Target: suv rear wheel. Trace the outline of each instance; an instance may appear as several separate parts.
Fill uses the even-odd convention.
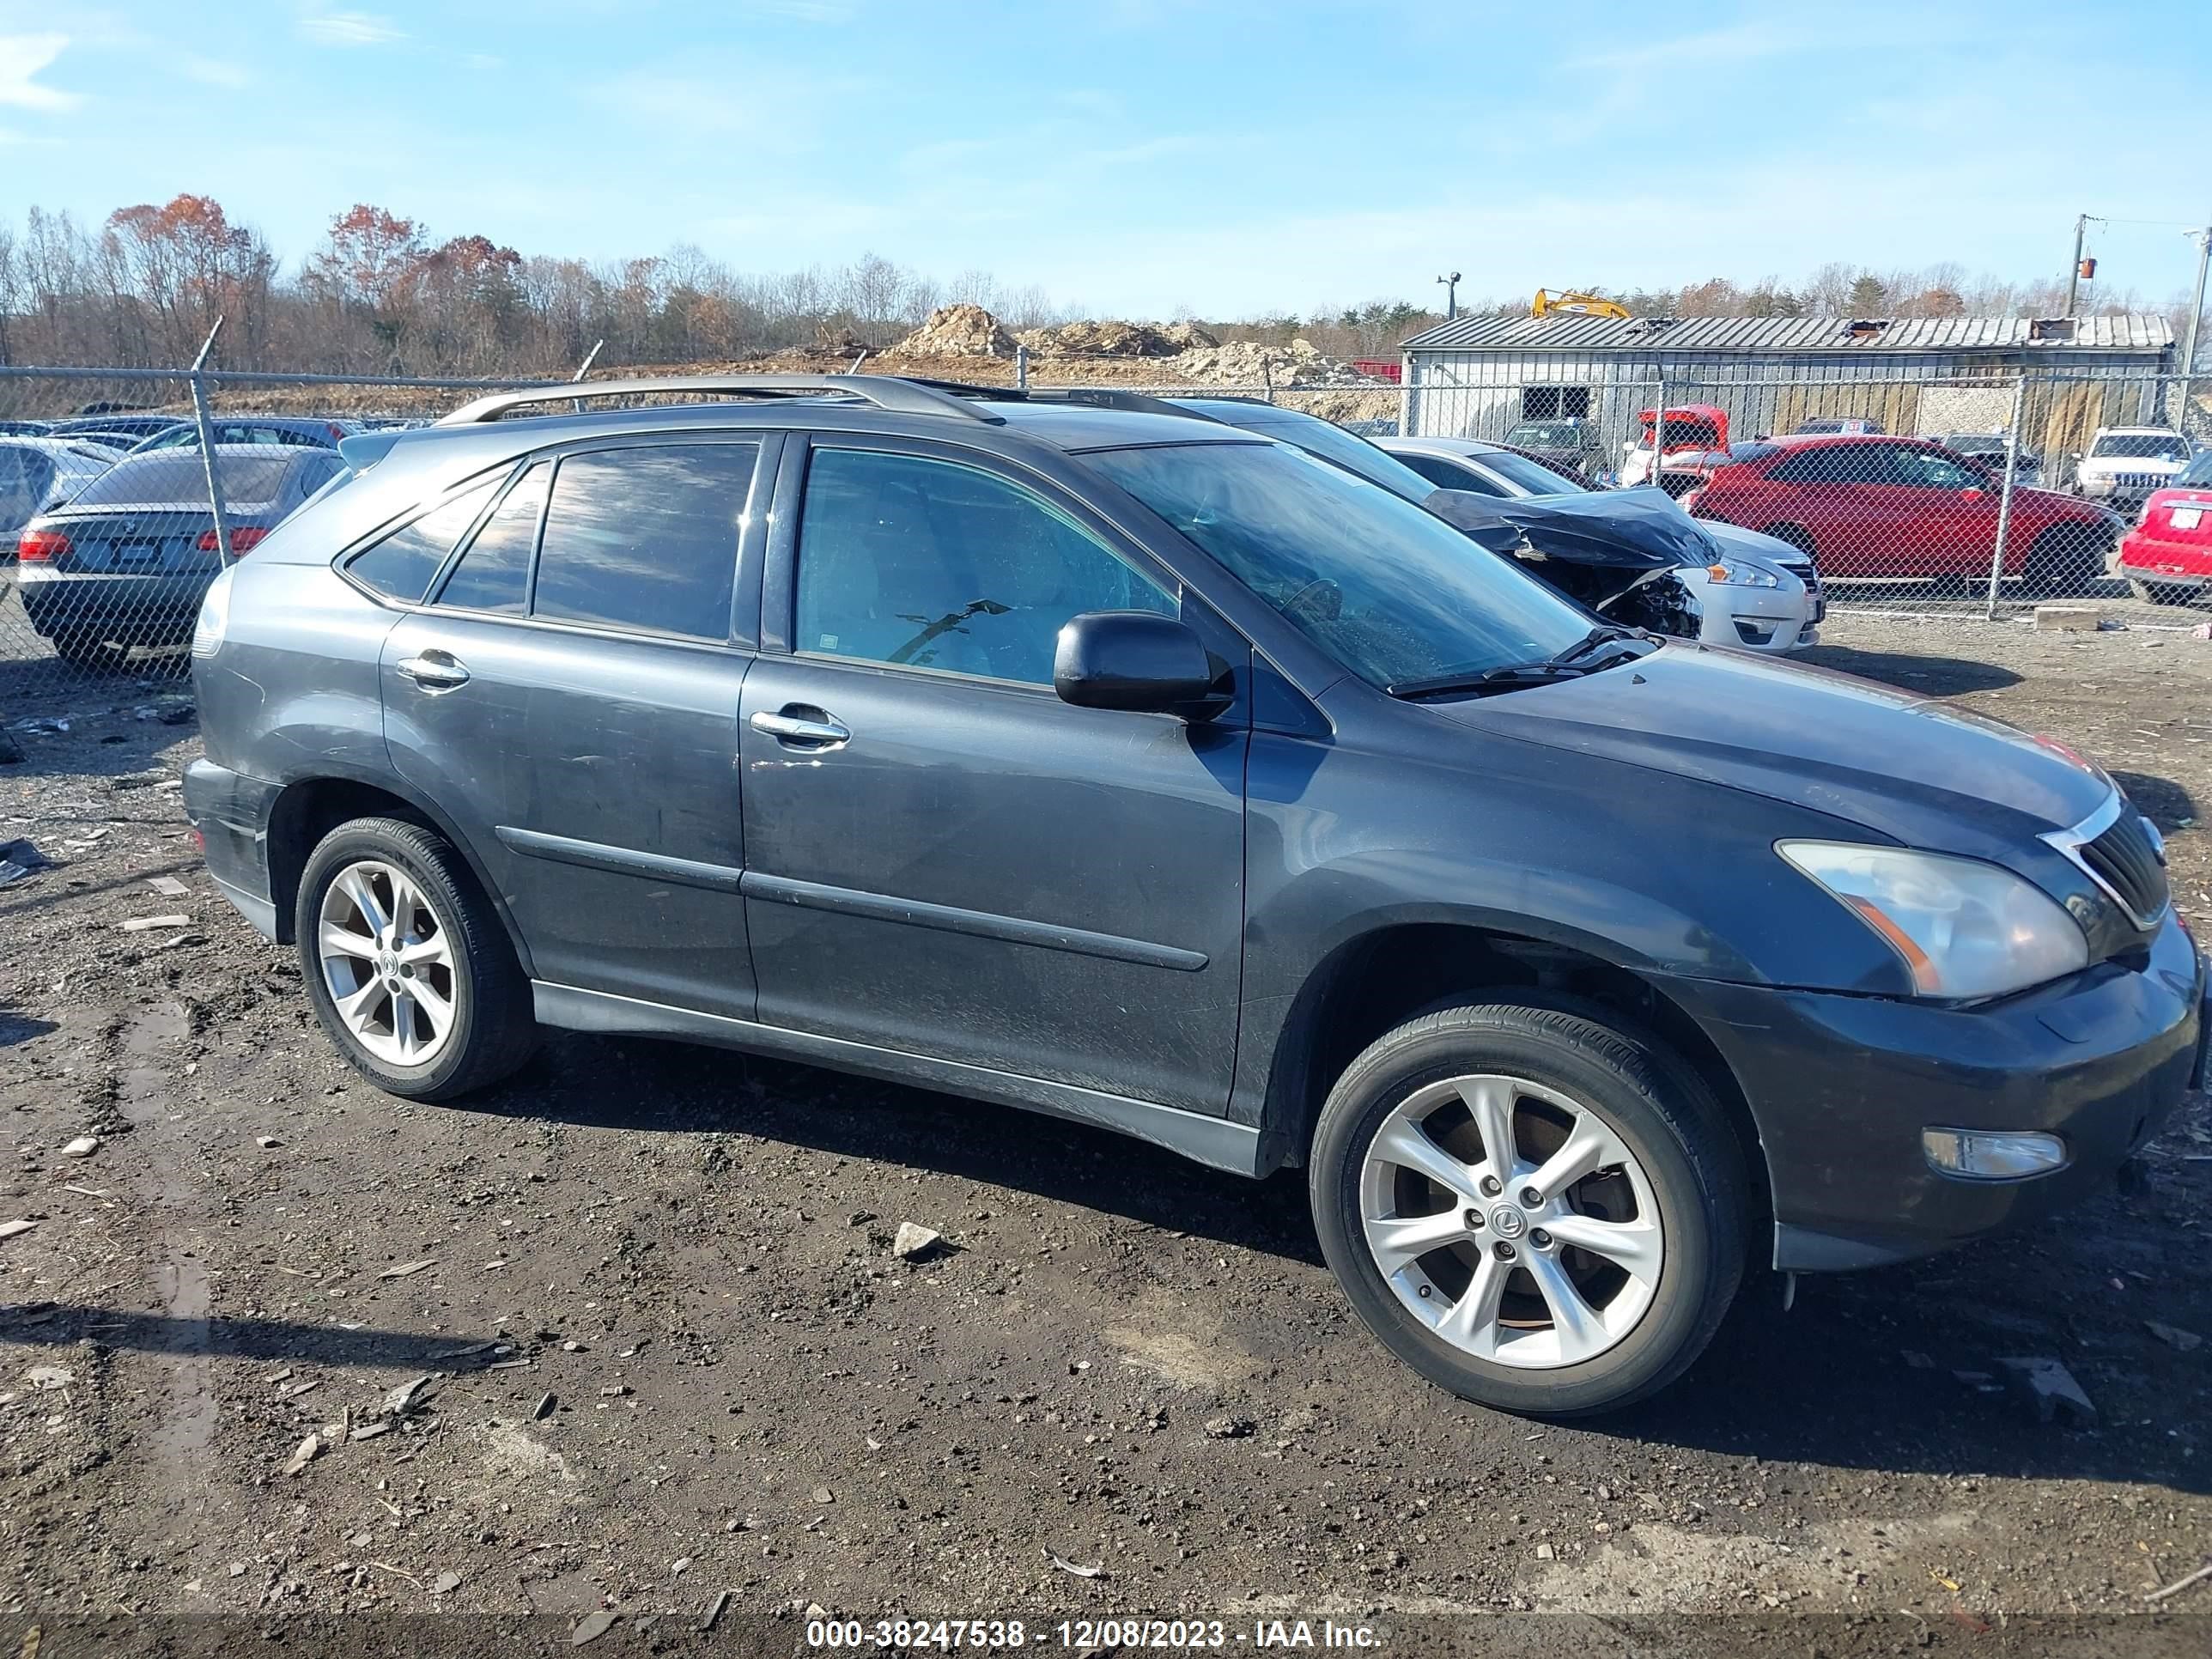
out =
[[[527,1060],[537,1041],[529,986],[501,923],[464,863],[444,838],[411,822],[378,817],[355,820],[334,829],[313,850],[303,872],[295,912],[297,947],[317,1018],[351,1064],[380,1088],[412,1100],[450,1099],[504,1078]]]
[[[1431,1381],[1468,1400],[1531,1415],[1574,1416],[1616,1407],[1665,1387],[1691,1364],[1710,1340],[1737,1289],[1744,1263],[1746,1188],[1741,1151],[1717,1103],[1695,1074],[1647,1038],[1614,1025],[1600,1011],[1505,1004],[1453,1008],[1418,1018],[1382,1036],[1345,1071],[1322,1109],[1310,1165],[1310,1197],[1324,1254],[1363,1318],[1387,1346]]]

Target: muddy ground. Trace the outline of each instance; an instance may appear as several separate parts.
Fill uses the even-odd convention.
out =
[[[1221,1617],[1226,1646],[1255,1646],[1270,1619],[1363,1620],[1395,1652],[1474,1650],[1513,1613],[1552,1612],[1516,1651],[1671,1651],[1668,1641],[1792,1651],[2201,1652],[2212,1632],[2212,1580],[2144,1601],[2212,1557],[2212,1114],[2200,1098],[2149,1152],[2141,1190],[1945,1258],[1848,1279],[1750,1280],[1723,1336],[1686,1381],[1657,1401],[1592,1426],[1540,1426],[1455,1402],[1390,1361],[1355,1322],[1321,1263],[1298,1176],[1241,1183],[1131,1142],[1012,1111],[701,1048],[561,1035],[513,1084],[458,1108],[406,1106],[357,1080],[314,1027],[291,955],[263,945],[205,880],[173,786],[197,743],[169,685],[85,682],[64,730],[16,731],[27,760],[0,769],[0,840],[30,836],[58,864],[0,893],[0,1101],[12,1151],[0,1219],[34,1222],[0,1243],[0,1649],[39,1622],[47,1656],[280,1633],[296,1651],[565,1652],[587,1614],[621,1614],[592,1653],[675,1648],[719,1601],[725,1651],[801,1648],[806,1613],[1017,1619],[1059,1651],[1058,1620],[1145,1612]],[[1981,708],[2076,744],[2114,769],[2167,832],[2184,911],[2212,917],[2212,647],[2176,632],[2039,636],[2023,628],[1844,619],[1814,659]],[[2096,1406],[2094,1426],[2040,1423],[2021,1397],[1972,1379],[2025,1354],[2060,1358]],[[940,1230],[955,1248],[925,1264],[891,1253],[902,1220]],[[423,1376],[419,1398],[394,1413],[386,1395]]]

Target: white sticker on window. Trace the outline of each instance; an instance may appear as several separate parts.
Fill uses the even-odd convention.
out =
[[[817,648],[827,651],[834,651],[838,648],[839,635],[825,634],[819,636]]]

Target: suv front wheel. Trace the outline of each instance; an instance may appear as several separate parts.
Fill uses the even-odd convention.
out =
[[[1322,1108],[1310,1164],[1310,1196],[1323,1253],[1362,1317],[1386,1345],[1432,1382],[1470,1401],[1530,1415],[1572,1416],[1613,1408],[1663,1388],[1705,1348],[1734,1296],[1744,1266],[1746,1183],[1738,1143],[1698,1076],[1650,1041],[1576,1009],[1505,1004],[1454,1008],[1422,1016],[1385,1034],[1349,1066]]]
[[[442,837],[411,822],[374,817],[342,823],[315,848],[302,874],[294,919],[304,977],[319,1023],[355,1067],[386,1091],[422,1102],[450,1099],[506,1077],[527,1060],[537,1040],[530,987],[500,921],[465,865]]]

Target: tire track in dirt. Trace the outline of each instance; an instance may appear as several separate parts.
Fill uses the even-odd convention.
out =
[[[188,1036],[186,1012],[179,1003],[167,1000],[145,1006],[127,1020],[121,1032],[115,1108],[131,1128],[133,1146],[145,1152],[148,1170],[138,1183],[138,1195],[148,1220],[160,1319],[166,1323],[161,1342],[146,1355],[159,1381],[160,1413],[143,1443],[151,1479],[146,1490],[179,1538],[204,1533],[204,1522],[212,1484],[217,1408],[210,1357],[210,1285],[208,1267],[190,1218],[207,1212],[206,1197],[186,1168],[186,1152],[167,1121],[175,1103],[170,1073],[159,1062],[162,1050]]]

